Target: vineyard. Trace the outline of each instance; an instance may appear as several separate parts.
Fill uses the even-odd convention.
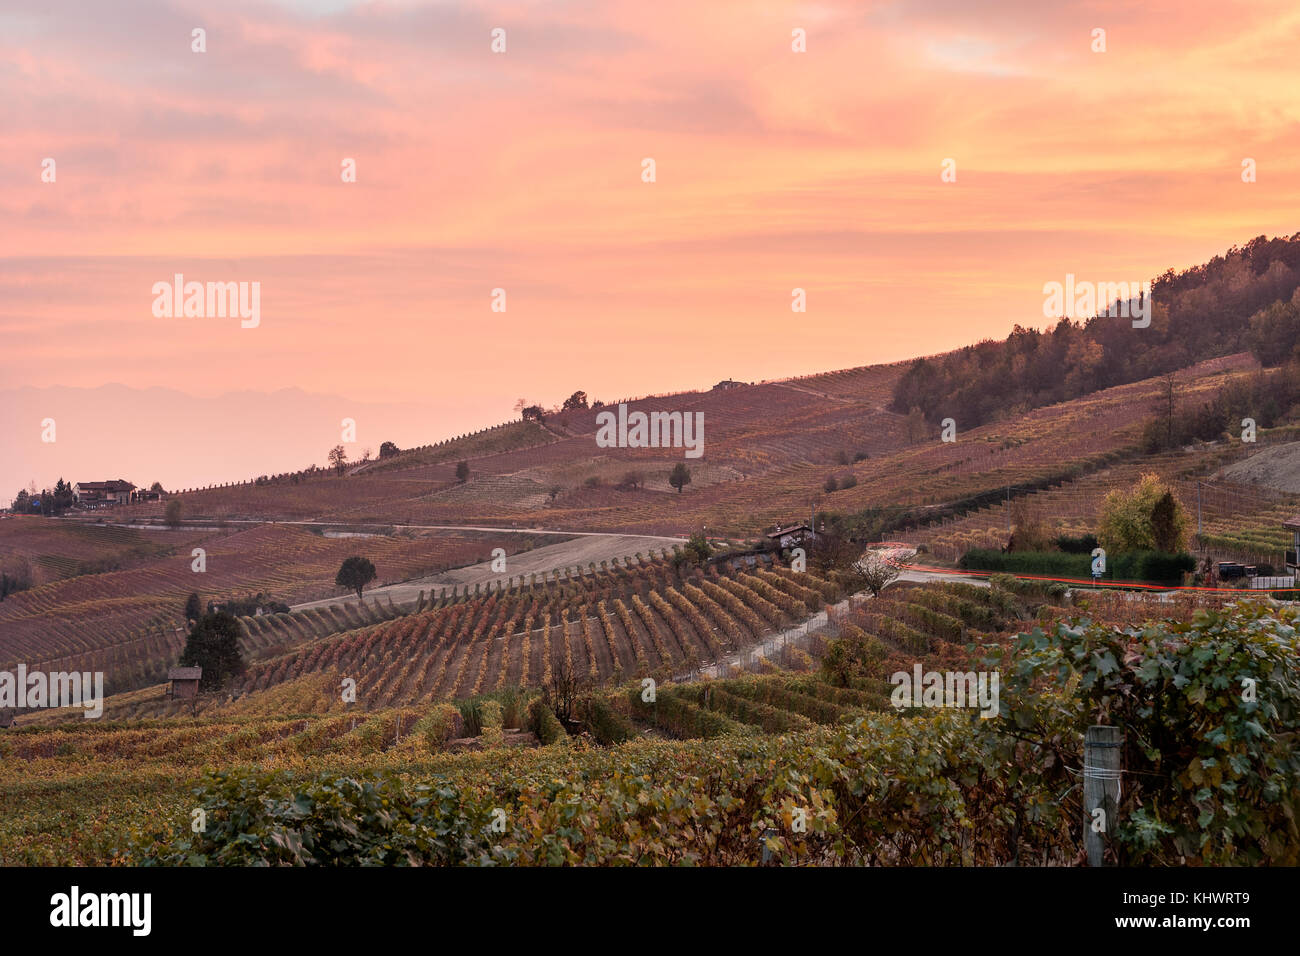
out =
[[[155,678],[174,658],[184,639],[177,633],[187,595],[196,591],[214,601],[262,591],[287,604],[346,593],[332,582],[343,558],[359,550],[356,539],[326,537],[297,526],[263,525],[243,530],[137,531],[81,525],[56,519],[28,519],[4,525],[18,525],[30,548],[58,547],[64,539],[119,540],[146,557],[125,561],[125,568],[56,580],[12,595],[0,604],[0,669],[20,662],[64,670],[103,670],[110,684],[121,690]],[[506,533],[442,532],[427,536],[374,535],[364,538],[364,549],[379,569],[381,585],[487,559],[494,546],[513,554],[531,545],[531,537]],[[206,571],[197,574],[192,568],[194,546],[206,551]]]
[[[321,471],[300,482],[247,483],[179,495],[184,517],[197,520],[249,516],[287,520],[325,520],[384,525],[483,525],[509,528],[525,523],[563,529],[676,535],[706,525],[720,534],[743,537],[806,512],[810,499],[826,509],[846,512],[887,505],[915,510],[956,502],[1009,485],[1036,486],[1071,480],[1135,458],[1144,423],[1157,415],[1162,381],[1149,378],[975,428],[964,426],[960,409],[952,410],[957,440],[942,443],[931,425],[911,435],[905,417],[886,409],[902,365],[869,367],[733,389],[644,398],[631,403],[631,411],[703,413],[705,424],[704,458],[687,460],[693,479],[680,495],[666,482],[671,465],[684,459],[678,449],[598,448],[595,443],[597,409],[570,410],[548,418],[545,424],[518,422],[358,466],[340,478]],[[1180,400],[1190,408],[1234,378],[1251,374],[1258,364],[1246,353],[1203,362],[1179,373]],[[129,513],[158,520],[163,505],[134,505]],[[822,491],[828,476],[852,479],[833,492]],[[470,465],[469,479],[461,483],[454,472],[461,459]]]
[[[955,807],[946,780],[994,758],[970,734],[997,733],[998,721],[971,720],[968,715],[896,712],[889,702],[888,673],[917,664],[965,669],[993,648],[1008,648],[1017,632],[1086,614],[1119,625],[1137,625],[1158,616],[1189,622],[1199,607],[1223,608],[1222,595],[1184,595],[1172,604],[1140,595],[1087,593],[1068,600],[1061,589],[1003,579],[984,587],[958,583],[895,586],[852,611],[811,672],[750,675],[694,683],[662,681],[650,700],[636,681],[583,692],[564,722],[555,700],[528,688],[490,688],[454,705],[424,697],[377,707],[337,704],[338,671],[318,668],[190,715],[155,719],[72,720],[19,727],[0,736],[0,864],[128,862],[137,852],[167,853],[188,830],[194,787],[205,768],[220,767],[231,790],[223,797],[210,790],[203,805],[218,806],[256,785],[246,774],[291,772],[300,780],[336,780],[342,776],[388,774],[407,781],[434,779],[490,806],[513,806],[539,785],[556,800],[581,802],[602,818],[625,801],[595,792],[641,779],[661,781],[628,804],[645,808],[641,826],[664,826],[679,838],[673,807],[698,805],[695,798],[756,782],[759,790],[734,805],[750,815],[785,794],[816,807],[817,752],[856,775],[882,774],[878,796],[855,839],[862,862],[898,863],[900,846],[914,862],[935,862],[924,836],[937,814],[987,814],[988,785],[976,786]],[[765,567],[677,573],[666,561],[652,561],[517,593],[533,616],[525,633],[557,647],[566,585],[569,603],[606,605],[566,634],[647,631],[641,652],[650,663],[650,624],[665,624],[663,643],[679,633],[654,612],[672,591],[686,603],[677,626],[711,617],[703,596],[722,608],[725,594],[745,588],[771,605],[752,604],[755,615],[774,618],[835,595],[830,581],[808,578],[804,594],[792,592],[793,576]],[[452,610],[492,627],[508,594],[492,594],[369,626],[372,632],[431,626]],[[950,862],[990,862],[1015,850],[1000,839],[971,836],[949,848]],[[1034,836],[1049,859],[1067,863],[1075,813]],[[737,862],[758,862],[756,845],[719,842],[698,848]],[[831,852],[816,840],[804,845],[777,842],[781,853]],[[884,845],[869,835],[885,819],[896,824]],[[833,800],[842,813],[853,806],[852,792],[837,789]],[[681,783],[697,796],[683,803],[666,793]],[[722,776],[689,785],[709,765]],[[629,587],[624,577],[645,577],[653,588]],[[986,818],[995,830],[1009,819],[1000,810]],[[1013,788],[996,799],[1012,802],[1028,799]],[[255,804],[272,807],[285,801],[249,795]],[[919,792],[930,794],[926,810],[913,806]],[[391,666],[372,654],[368,671]],[[568,797],[553,794],[556,786],[574,788]],[[1060,790],[1054,776],[1045,791]],[[47,839],[56,828],[66,839]]]
[[[1226,462],[1240,459],[1254,449],[1222,444],[1153,455],[1115,465],[1047,489],[1013,496],[1013,506],[1039,522],[1050,535],[1076,536],[1096,532],[1104,499],[1111,491],[1131,489],[1144,473],[1154,473],[1170,483],[1189,516],[1195,533],[1199,506],[1203,531],[1195,544],[1199,550],[1210,550],[1224,558],[1281,566],[1292,535],[1282,529],[1282,522],[1300,511],[1300,496],[1215,479],[1212,474]],[[942,519],[898,535],[912,545],[922,545],[939,561],[956,561],[965,551],[975,548],[1002,548],[1007,544],[1012,522],[1005,502],[984,506],[960,517]],[[1260,442],[1269,441],[1268,433],[1262,433]]]
[[[560,672],[594,684],[652,674],[664,679],[690,672],[744,650],[775,631],[797,624],[824,604],[842,597],[841,585],[812,573],[796,573],[758,558],[696,568],[660,556],[605,568],[572,569],[547,576],[546,580],[451,594],[445,589],[408,609],[381,604],[344,605],[241,620],[245,653],[255,655],[244,677],[229,690],[234,700],[255,696],[309,675],[327,673],[356,681],[358,707],[369,710],[439,699],[463,698],[504,688],[546,685]],[[106,713],[115,718],[186,712],[187,704],[163,700],[161,687],[108,701]]]

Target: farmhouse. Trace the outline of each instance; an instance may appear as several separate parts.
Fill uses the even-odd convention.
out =
[[[167,696],[176,699],[190,699],[197,696],[202,673],[202,666],[193,666],[191,667],[175,667],[168,670],[167,676],[170,686]]]
[[[713,390],[727,390],[741,387],[746,383],[732,380],[723,380],[713,386]]]
[[[810,542],[816,537],[813,530],[804,523],[784,528],[779,527],[773,532],[766,534],[767,539],[773,542],[782,549]]]
[[[95,508],[103,505],[124,504],[128,503],[133,499],[136,486],[122,479],[115,480],[84,482],[75,483],[72,488],[74,500],[80,507]]]

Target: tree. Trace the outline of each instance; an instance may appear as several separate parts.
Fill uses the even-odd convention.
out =
[[[470,474],[470,467],[466,461],[461,460],[456,467],[456,477],[459,482],[464,483],[468,478]]]
[[[1246,341],[1261,363],[1266,366],[1278,365],[1294,355],[1300,336],[1300,289],[1289,302],[1277,301],[1252,315],[1249,321],[1249,331],[1246,336]]]
[[[1051,550],[1053,543],[1051,535],[1047,532],[1037,511],[1031,508],[1025,495],[1015,499],[1010,506],[1013,531],[1007,547],[1007,551],[1042,551]]]
[[[878,597],[883,590],[899,576],[899,570],[878,552],[869,551],[852,565],[852,571],[859,579],[861,583],[874,597]]]
[[[574,392],[570,397],[564,400],[562,407],[564,411],[583,409],[588,408],[588,400],[585,391],[578,390]]]
[[[691,475],[690,471],[684,463],[678,462],[674,466],[669,475],[669,482],[672,487],[676,488],[680,495],[685,484],[691,483]]]
[[[909,442],[915,443],[925,438],[927,431],[927,423],[923,412],[919,407],[913,406],[907,414],[906,423]]]
[[[336,576],[335,585],[345,587],[355,590],[360,600],[364,587],[376,578],[376,571],[374,565],[369,559],[359,556],[352,556],[344,560]]]
[[[57,481],[54,491],[54,506],[57,511],[61,511],[72,506],[74,499],[71,484],[66,482],[60,477]]]
[[[825,492],[830,493],[837,491],[839,488],[839,483],[836,477],[832,475],[827,477],[824,483],[824,488]]]
[[[30,497],[28,491],[20,488],[13,501],[11,510],[16,513],[23,514],[27,513],[30,509]]]
[[[0,572],[0,601],[4,600],[8,595],[30,588],[32,584],[32,573],[30,563],[25,559],[20,558],[12,561],[6,569]]]
[[[1172,372],[1163,377],[1162,383],[1165,394],[1165,403],[1166,433],[1165,448],[1173,447],[1176,378]]]
[[[198,621],[203,615],[201,597],[197,592],[192,592],[189,596],[185,605],[184,614],[187,621]]]
[[[1184,509],[1169,487],[1155,474],[1147,472],[1129,492],[1119,488],[1107,495],[1103,502],[1097,535],[1100,546],[1109,552],[1118,553],[1148,550],[1179,552],[1185,544],[1188,523]]]
[[[623,475],[619,487],[622,489],[627,489],[636,490],[644,485],[644,474],[638,470],[630,470]]]
[[[695,532],[690,537],[685,547],[686,554],[692,555],[696,563],[701,563],[708,559],[713,551],[712,547],[701,532]]]
[[[534,420],[541,424],[544,421],[545,411],[539,404],[533,404],[522,409],[522,417],[525,421],[530,420]]]
[[[551,503],[553,504],[558,496],[563,490],[562,486],[555,485],[550,488],[548,492]]]
[[[173,498],[167,501],[164,512],[164,520],[168,527],[175,528],[179,526],[181,522],[182,505],[180,499]]]
[[[335,468],[337,476],[342,476],[347,463],[347,456],[343,445],[339,444],[329,451],[328,460],[331,466]]]
[[[1157,550],[1165,552],[1178,552],[1182,547],[1186,530],[1186,520],[1181,511],[1181,506],[1170,490],[1166,489],[1156,500],[1151,509],[1151,522],[1152,534]]]
[[[150,491],[161,495],[166,493],[164,488],[159,481],[155,481],[150,487]]]
[[[236,618],[224,610],[202,616],[192,628],[180,659],[181,666],[201,666],[203,670],[200,680],[200,687],[204,690],[216,690],[232,678],[243,672],[244,665],[239,648],[239,626]]]
[[[379,451],[379,456],[380,460],[397,455],[400,450],[392,441],[386,441],[381,444]]]

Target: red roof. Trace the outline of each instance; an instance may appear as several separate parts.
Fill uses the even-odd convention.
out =
[[[94,491],[113,492],[134,490],[136,486],[130,482],[120,479],[115,480],[84,482],[77,482],[76,487],[83,491]]]

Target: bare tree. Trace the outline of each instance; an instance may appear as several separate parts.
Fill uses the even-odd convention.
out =
[[[886,586],[898,578],[900,572],[896,566],[886,560],[880,552],[868,551],[857,561],[852,566],[851,570],[859,579],[864,587],[871,592],[873,597],[879,596]]]

